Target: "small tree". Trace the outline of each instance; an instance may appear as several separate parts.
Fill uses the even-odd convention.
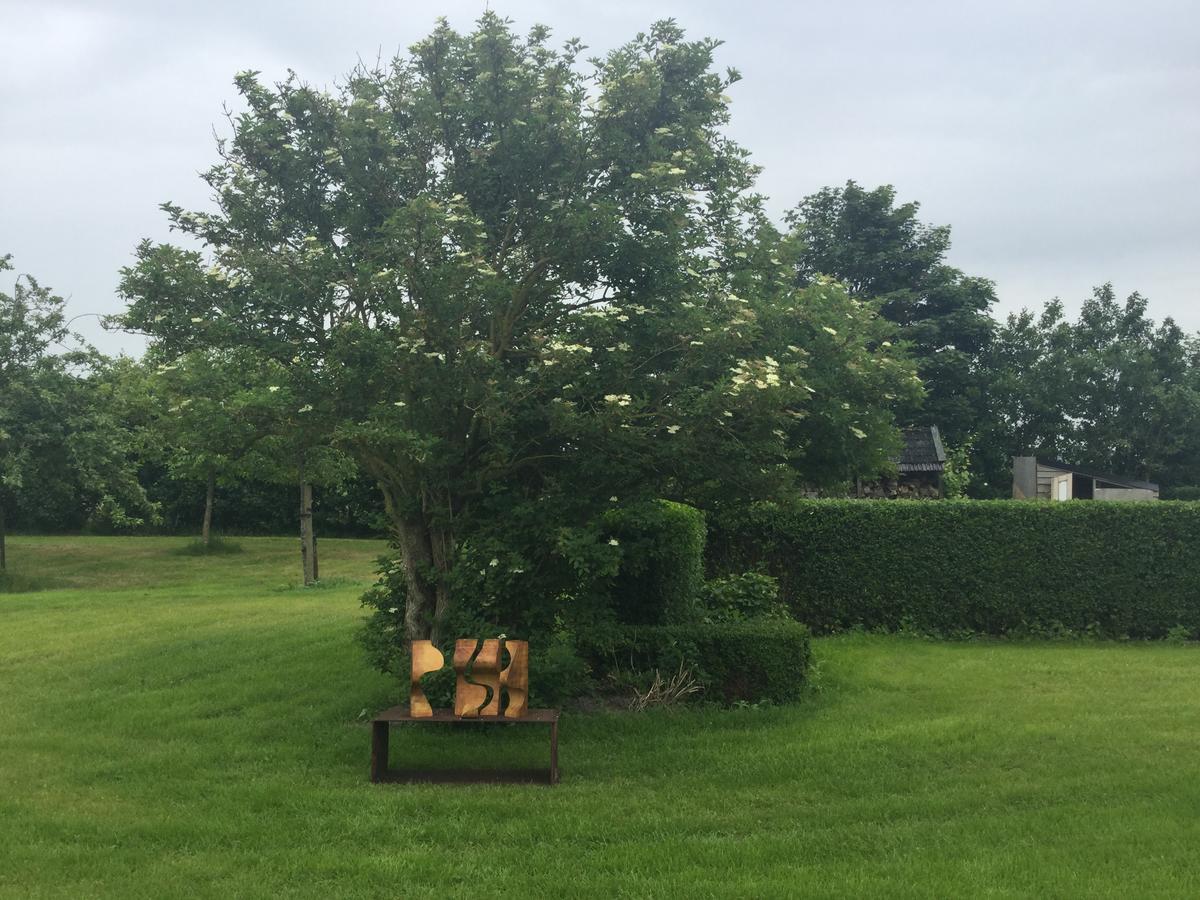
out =
[[[273,461],[262,453],[262,444],[275,427],[276,407],[262,362],[249,352],[194,352],[156,366],[152,357],[146,388],[153,401],[155,416],[150,426],[151,438],[172,477],[201,484],[206,495],[200,529],[201,541],[207,547],[210,543],[217,487],[270,467]]]

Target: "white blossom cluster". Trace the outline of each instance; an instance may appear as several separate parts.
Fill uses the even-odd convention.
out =
[[[732,370],[732,383],[729,389],[730,393],[739,393],[745,386],[752,386],[759,390],[763,390],[780,385],[781,381],[778,372],[779,364],[772,356],[766,356],[761,360],[749,361],[744,359],[738,361]]]

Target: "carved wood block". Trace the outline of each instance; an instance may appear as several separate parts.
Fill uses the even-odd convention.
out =
[[[457,675],[454,708],[455,715],[462,717],[478,717],[480,708],[487,700],[487,691],[484,686],[468,680],[468,668],[479,646],[479,639],[456,639],[453,666]]]
[[[433,712],[420,684],[420,679],[423,675],[440,670],[444,664],[443,654],[428,640],[413,640],[411,644],[411,655],[412,659],[411,670],[410,715],[414,717],[430,717]]]
[[[507,689],[509,700],[503,715],[507,718],[520,718],[526,714],[528,707],[528,662],[529,646],[527,641],[505,640],[505,647],[510,657],[509,665],[500,673],[500,683]]]
[[[482,648],[476,656],[471,671],[470,680],[489,689],[490,693],[484,705],[479,708],[479,716],[498,716],[500,708],[500,679],[501,645],[499,639],[487,639],[482,642]]]

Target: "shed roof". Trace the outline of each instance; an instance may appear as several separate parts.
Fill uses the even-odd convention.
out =
[[[1060,460],[1037,458],[1038,464],[1045,467],[1057,469],[1092,478],[1097,481],[1107,482],[1123,488],[1127,488],[1147,490],[1159,492],[1159,485],[1152,482],[1134,479],[1120,475],[1106,474],[1089,467],[1079,467]]]
[[[904,445],[897,466],[900,473],[928,472],[942,472],[945,467],[946,455],[938,427],[934,425],[904,428],[902,432]]]

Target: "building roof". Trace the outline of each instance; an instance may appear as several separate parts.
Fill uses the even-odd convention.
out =
[[[1038,458],[1037,463],[1042,466],[1057,469],[1092,478],[1096,481],[1106,482],[1124,488],[1148,490],[1158,492],[1160,485],[1152,482],[1134,479],[1124,476],[1101,473],[1089,467],[1083,468],[1069,464],[1060,460]]]
[[[932,425],[906,428],[902,430],[904,444],[900,458],[896,461],[899,473],[930,472],[942,472],[945,467],[946,455],[938,427]]]

